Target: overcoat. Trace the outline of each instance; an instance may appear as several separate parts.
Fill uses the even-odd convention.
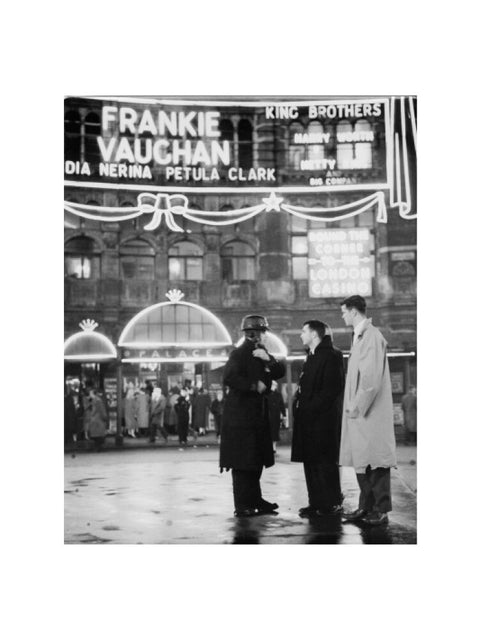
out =
[[[278,442],[280,439],[280,429],[281,417],[286,415],[285,404],[282,395],[278,390],[276,390],[267,395],[267,399],[269,410],[269,416],[271,432],[273,441]]]
[[[340,465],[353,466],[357,472],[365,472],[366,467],[376,468],[381,467],[387,468],[396,466],[392,394],[389,367],[387,357],[387,342],[369,318],[365,323],[356,342],[352,347],[348,363],[345,391],[340,456]],[[358,409],[359,416],[353,419],[346,416],[346,409],[354,410]]]
[[[149,425],[150,409],[150,397],[146,392],[140,391],[137,395],[136,402],[137,400],[137,428],[142,429],[148,429]]]
[[[92,398],[85,398],[84,406],[85,404],[84,420],[85,428],[91,438],[100,437],[105,437],[107,431],[108,417],[104,403],[100,397],[96,396]]]
[[[161,396],[158,400],[152,400],[151,405],[151,425],[158,428],[162,428],[164,424],[164,417],[167,401],[165,397]]]
[[[410,393],[407,393],[402,399],[402,407],[404,415],[404,424],[408,431],[413,432],[417,432],[417,397]]]
[[[69,440],[81,430],[79,423],[78,415],[74,400],[72,394],[66,393],[64,396],[64,428],[65,440]]]
[[[137,426],[137,401],[133,394],[130,397],[128,393],[124,400],[124,412],[125,428],[128,430],[136,430]]]
[[[338,463],[343,403],[344,377],[343,354],[333,346],[331,337],[326,335],[312,354],[308,355],[304,363],[294,403],[294,417],[291,460],[296,462],[319,463]]]
[[[214,417],[215,425],[218,434],[221,430],[221,425],[224,408],[225,398],[220,399],[222,400],[214,399],[210,406],[210,410]]]
[[[190,403],[181,395],[180,395],[174,407],[177,417],[177,431],[180,441],[185,441],[188,435],[189,415],[189,411]]]
[[[164,423],[168,426],[176,428],[178,421],[177,413],[175,409],[175,406],[180,396],[179,394],[175,393],[168,396],[166,404],[165,414],[164,419]]]
[[[220,465],[221,469],[256,470],[264,466],[269,467],[274,464],[273,444],[270,429],[266,393],[270,392],[272,380],[281,378],[285,373],[285,365],[270,356],[270,361],[266,362],[252,354],[256,347],[253,341],[246,339],[240,346],[232,351],[225,367],[223,382],[229,390],[225,400],[222,422],[222,433],[220,445]],[[266,392],[259,394],[256,389],[257,383],[260,379],[267,386]]]
[[[208,392],[200,392],[192,396],[192,426],[195,430],[206,429],[208,425],[209,409],[211,401]]]

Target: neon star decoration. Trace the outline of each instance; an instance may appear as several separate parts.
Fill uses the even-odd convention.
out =
[[[276,196],[274,192],[272,192],[268,198],[262,198],[262,200],[266,206],[266,211],[268,212],[273,210],[279,212],[280,210],[280,204],[283,200],[285,198],[281,198],[277,196]]]

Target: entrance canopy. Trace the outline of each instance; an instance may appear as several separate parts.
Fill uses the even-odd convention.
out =
[[[95,332],[98,324],[90,319],[82,321],[79,325],[83,330],[69,337],[64,343],[64,359],[73,362],[97,362],[117,359],[117,352],[115,347],[111,341],[103,334]]]
[[[224,348],[232,345],[232,340],[227,330],[219,318],[206,309],[198,305],[181,301],[184,294],[177,290],[173,290],[166,293],[169,301],[153,305],[145,309],[132,318],[123,330],[119,340],[119,347],[131,349],[155,349],[176,348],[181,349],[204,348]]]

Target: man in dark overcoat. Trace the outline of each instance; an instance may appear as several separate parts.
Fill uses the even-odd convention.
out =
[[[308,506],[301,508],[299,514],[303,517],[340,513],[342,501],[338,463],[342,417],[344,382],[343,354],[333,346],[327,325],[317,320],[310,320],[303,325],[301,339],[308,352],[299,381],[299,386],[294,400],[293,413],[294,417],[291,460],[295,462],[303,462],[309,502]]]
[[[268,323],[265,317],[251,314],[243,319],[241,329],[245,334],[245,341],[231,353],[225,368],[223,383],[230,389],[225,399],[220,447],[220,469],[232,470],[232,474],[235,515],[241,517],[274,512],[279,506],[262,499],[260,479],[264,467],[268,468],[274,464],[274,457],[267,400],[266,396],[270,392],[272,380],[281,378],[285,373],[285,366],[268,353],[263,343],[264,335],[268,328]]]

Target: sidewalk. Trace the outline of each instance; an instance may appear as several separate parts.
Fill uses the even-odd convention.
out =
[[[392,470],[392,493],[394,510],[390,514],[390,524],[385,527],[369,529],[353,524],[342,524],[340,517],[322,517],[311,521],[298,517],[298,508],[306,504],[306,490],[302,464],[290,462],[290,446],[279,446],[275,465],[262,474],[262,487],[265,499],[279,503],[279,514],[242,519],[233,517],[231,473],[220,473],[218,466],[218,448],[206,436],[196,449],[190,446],[180,451],[178,444],[166,446],[136,442],[121,449],[112,447],[101,453],[65,454],[65,544],[245,544],[416,544],[416,499],[411,478],[404,478],[404,468],[409,468],[414,449],[400,450],[398,469]],[[345,510],[355,509],[358,501],[358,487],[353,469],[345,467],[342,471],[342,487],[345,497]]]
[[[115,442],[115,435],[109,434],[101,452],[167,449],[178,450],[180,446],[176,435],[170,435],[167,443],[162,439],[158,439],[152,444],[147,437],[141,436],[136,438],[124,437],[122,446],[117,446]],[[409,446],[399,443],[396,448],[397,462],[397,469],[402,479],[410,490],[416,494],[417,488],[417,446]],[[215,432],[209,432],[203,436],[199,436],[196,440],[190,435],[186,448],[214,448],[219,446]],[[94,453],[94,445],[92,441],[69,442],[64,449],[66,453],[75,454]],[[277,443],[278,450],[286,449],[290,450],[290,432],[284,429],[281,433],[281,441]]]

